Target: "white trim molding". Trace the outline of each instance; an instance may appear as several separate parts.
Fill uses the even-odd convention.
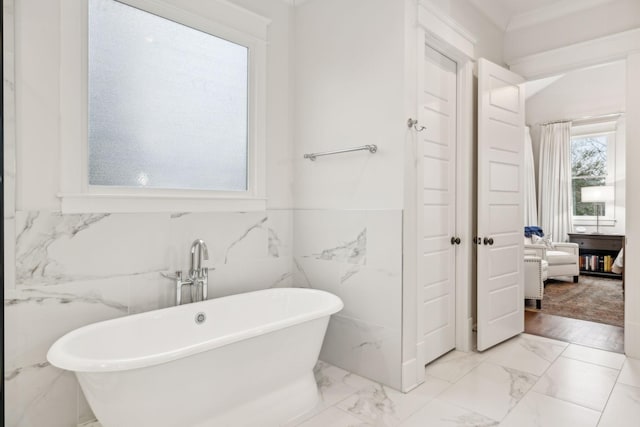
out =
[[[630,53],[640,51],[640,28],[623,32],[535,54],[506,61],[512,71],[529,80],[543,78],[577,69],[601,64],[623,59]]]
[[[477,43],[477,38],[446,14],[426,0],[420,0],[418,11],[418,24],[425,29],[428,43],[438,50],[447,51],[448,55],[454,56],[453,59],[458,62],[475,59],[475,46]]]
[[[472,279],[473,247],[472,243],[473,227],[473,207],[470,203],[474,189],[474,178],[471,173],[474,152],[473,129],[473,75],[476,39],[468,31],[424,0],[418,3],[418,22],[415,43],[405,54],[411,57],[408,75],[413,72],[415,76],[408,76],[407,81],[414,81],[415,87],[410,84],[411,94],[407,111],[412,118],[417,111],[418,100],[414,95],[419,92],[417,81],[422,78],[418,61],[422,61],[425,53],[424,46],[428,45],[457,63],[457,121],[456,128],[458,151],[456,158],[456,167],[461,174],[456,181],[456,231],[463,241],[456,257],[455,323],[456,349],[462,351],[472,351],[473,336],[472,327]],[[418,224],[416,216],[418,175],[417,166],[417,141],[415,132],[408,130],[405,169],[405,198],[403,216],[403,302],[405,315],[403,319],[403,346],[402,391],[406,392],[425,381],[425,373],[423,363],[426,353],[425,342],[419,334],[421,317],[418,303],[417,262],[417,246]]]
[[[562,0],[533,10],[512,16],[505,29],[506,32],[533,26],[557,19],[611,2],[613,0],[581,0],[577,2],[574,0]]]
[[[468,0],[477,8],[491,21],[502,30],[506,32],[533,26],[585,10],[590,9],[610,2],[614,0],[561,0],[525,12],[515,13],[507,9],[501,4],[499,0]]]

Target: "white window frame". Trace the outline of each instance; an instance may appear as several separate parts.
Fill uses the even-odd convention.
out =
[[[607,135],[607,176],[605,182],[606,186],[614,186],[614,200],[605,203],[605,215],[600,217],[583,215],[579,216],[573,215],[573,221],[574,225],[580,225],[595,226],[598,221],[602,225],[614,226],[616,221],[615,212],[615,203],[616,157],[616,122],[607,122],[593,125],[574,126],[572,129],[571,139],[593,136]]]
[[[249,51],[249,67],[247,192],[218,191],[100,186],[90,186],[88,178],[88,142],[87,59],[88,9],[87,0],[63,0],[61,6],[61,72],[60,76],[61,146],[61,169],[60,186],[61,212],[66,213],[122,212],[191,212],[214,211],[254,211],[266,209],[265,163],[266,71],[266,50],[268,19],[222,0],[208,0],[205,13],[197,14],[166,2],[155,0],[116,0],[122,3],[247,47]],[[215,17],[215,20],[207,17],[206,12]]]

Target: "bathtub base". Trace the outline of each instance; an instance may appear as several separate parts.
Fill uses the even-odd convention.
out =
[[[138,427],[142,426],[167,427],[258,426],[262,427],[279,426],[313,408],[317,400],[317,387],[313,373],[329,318],[323,317],[286,328],[168,363],[141,369],[110,373],[76,373],[87,400],[103,427]]]
[[[262,426],[267,427],[276,427],[284,425],[291,421],[300,417],[314,408],[318,401],[318,391],[313,372],[310,372],[299,379],[250,402],[244,403],[193,427],[229,426],[248,427]]]

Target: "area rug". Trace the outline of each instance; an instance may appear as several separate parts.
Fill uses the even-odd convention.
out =
[[[548,280],[544,293],[541,310],[536,310],[534,306],[527,305],[527,310],[538,311],[548,314],[624,327],[624,299],[621,280],[581,275],[578,283],[553,279]]]

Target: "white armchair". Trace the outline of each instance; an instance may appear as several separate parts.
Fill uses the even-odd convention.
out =
[[[544,283],[547,278],[548,270],[548,263],[539,257],[529,255],[524,257],[524,265],[525,299],[531,299],[536,300],[536,309],[542,309],[542,301],[544,294]]]
[[[524,252],[525,256],[536,256],[548,262],[548,277],[569,276],[573,276],[573,282],[577,284],[579,277],[579,246],[575,243],[552,243],[552,250],[543,244],[532,244],[528,238],[525,238]]]

